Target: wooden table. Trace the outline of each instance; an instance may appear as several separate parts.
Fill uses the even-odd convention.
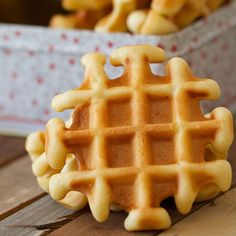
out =
[[[31,162],[24,149],[24,139],[9,137],[0,137],[0,234],[2,236],[15,235],[19,236],[32,235],[49,235],[58,236],[65,235],[71,236],[75,235],[94,236],[114,235],[125,236],[149,236],[153,235],[172,236],[215,235],[231,236],[236,235],[236,141],[231,149],[229,158],[233,168],[233,181],[232,188],[227,192],[219,196],[215,199],[204,203],[195,204],[192,211],[189,215],[185,216],[179,214],[171,200],[166,201],[165,204],[172,217],[173,225],[169,230],[162,232],[153,231],[136,233],[134,232],[130,233],[124,230],[123,225],[123,221],[126,216],[125,213],[111,213],[108,221],[103,224],[97,223],[93,218],[88,208],[78,212],[67,210],[54,201],[39,188],[31,171]]]

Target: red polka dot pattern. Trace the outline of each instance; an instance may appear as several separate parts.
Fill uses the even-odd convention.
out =
[[[107,34],[95,33],[87,31],[66,31],[16,26],[0,26],[0,56],[1,60],[0,71],[1,86],[0,87],[0,131],[2,122],[10,124],[29,125],[29,131],[35,130],[41,128],[45,121],[56,114],[50,108],[50,102],[54,95],[67,91],[79,86],[84,76],[84,68],[80,64],[81,57],[86,53],[96,51],[109,55],[114,49],[125,45],[140,44],[152,44],[163,48],[166,52],[168,58],[179,56],[185,58],[197,76],[202,77],[209,77],[216,80],[222,88],[222,99],[214,103],[210,103],[204,104],[205,110],[210,110],[219,105],[223,105],[229,107],[232,111],[236,111],[236,97],[235,93],[236,79],[236,67],[235,63],[236,59],[236,3],[234,2],[227,7],[183,30],[174,35],[168,35],[163,37],[155,36],[148,36],[124,34]],[[117,68],[113,68],[107,64],[106,68],[108,76],[114,78],[118,72]],[[158,74],[163,74],[163,66],[159,65],[152,68],[153,71]],[[68,118],[69,114],[65,113],[63,118]]]

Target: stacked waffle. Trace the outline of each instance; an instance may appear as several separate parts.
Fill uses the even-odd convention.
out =
[[[62,15],[57,15],[52,18],[50,24],[51,27],[83,29],[95,29],[96,31],[107,32],[129,32],[143,34],[167,34],[175,32],[189,25],[197,19],[203,16],[206,16],[220,7],[226,0],[174,0],[100,0],[90,0],[86,1],[80,0],[63,0],[63,5],[64,9],[76,12],[66,16]]]
[[[215,81],[208,79],[201,79],[193,76],[186,62],[179,58],[172,58],[167,65],[166,76],[160,76],[152,73],[149,64],[163,62],[165,57],[162,49],[147,45],[122,47],[112,53],[110,60],[113,66],[124,66],[125,71],[122,76],[112,80],[109,79],[104,69],[106,58],[102,53],[93,53],[83,56],[82,63],[86,66],[85,81],[80,87],[55,97],[52,103],[53,108],[59,112],[69,109],[74,109],[71,121],[67,123],[58,118],[51,119],[46,126],[46,132],[37,132],[28,137],[26,147],[33,161],[33,171],[37,178],[40,186],[54,199],[70,209],[81,209],[88,201],[94,218],[102,223],[108,218],[110,209],[115,210],[123,210],[129,213],[124,227],[128,230],[164,229],[170,227],[171,221],[168,213],[160,204],[166,198],[173,197],[179,211],[184,214],[189,212],[194,201],[203,201],[214,197],[221,191],[225,191],[230,187],[232,174],[230,165],[227,161],[227,154],[233,138],[233,121],[231,113],[225,108],[216,108],[211,114],[203,115],[200,108],[200,100],[207,99],[213,100],[218,98],[220,94],[220,89]]]

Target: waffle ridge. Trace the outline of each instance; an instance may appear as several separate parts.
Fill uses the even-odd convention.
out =
[[[104,69],[106,59],[104,55],[99,53],[91,53],[83,57],[82,62],[86,69],[85,80],[81,87],[57,96],[52,100],[52,107],[59,112],[69,109],[74,109],[71,126],[67,127],[62,119],[54,118],[48,122],[46,134],[46,155],[49,165],[55,170],[61,170],[65,164],[67,155],[74,153],[79,168],[56,173],[49,181],[49,191],[54,200],[61,201],[70,191],[77,191],[86,195],[94,218],[101,222],[106,221],[112,204],[130,213],[125,221],[125,227],[128,231],[150,229],[164,229],[169,227],[171,222],[168,212],[160,206],[161,202],[168,197],[174,197],[177,208],[182,213],[188,213],[196,199],[205,200],[213,197],[220,191],[225,191],[230,187],[231,179],[231,166],[226,160],[228,150],[233,138],[232,129],[232,116],[226,108],[217,108],[211,113],[206,116],[202,115],[199,102],[204,99],[217,99],[220,95],[220,89],[215,81],[208,79],[201,79],[193,76],[186,62],[179,58],[172,58],[167,65],[166,76],[154,75],[151,71],[149,64],[163,62],[165,58],[164,52],[159,48],[147,45],[125,47],[115,50],[110,57],[111,65],[124,67],[124,72],[122,76],[113,80],[109,79]]]

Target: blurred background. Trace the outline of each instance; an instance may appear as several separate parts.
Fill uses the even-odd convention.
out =
[[[48,25],[49,20],[52,15],[59,13],[65,13],[65,12],[61,7],[61,1],[59,0],[0,0],[0,22],[8,23],[12,23],[36,25]]]

